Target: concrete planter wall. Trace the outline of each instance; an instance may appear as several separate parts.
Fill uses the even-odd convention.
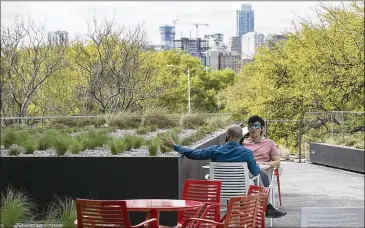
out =
[[[347,147],[326,144],[320,143],[310,143],[310,160],[312,163],[330,166],[356,172],[364,173],[364,150]]]
[[[10,184],[16,189],[22,189],[29,194],[31,198],[35,200],[42,209],[49,203],[55,200],[54,196],[69,196],[73,198],[108,199],[159,199],[163,198],[172,199],[177,199],[181,197],[181,193],[185,179],[204,179],[205,172],[201,166],[209,163],[209,161],[193,161],[183,156],[178,157],[5,157],[1,158],[1,173],[2,177],[0,181],[2,190]],[[176,225],[176,213],[172,212],[168,213],[161,213],[161,223],[165,225]],[[197,148],[202,148],[217,144],[224,144],[226,135],[222,134],[196,147]],[[145,220],[145,213],[130,212],[132,225]]]

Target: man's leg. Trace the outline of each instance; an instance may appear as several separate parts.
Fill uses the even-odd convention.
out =
[[[265,187],[269,187],[270,182],[268,177],[267,174],[262,171],[260,171],[260,176],[262,183],[263,186]]]
[[[287,214],[286,212],[282,212],[273,207],[270,203],[268,203],[266,213],[266,217],[269,218],[278,218],[286,215]],[[268,176],[265,172],[261,171],[260,173],[260,177],[263,185],[265,187],[269,187],[270,183],[269,177]]]

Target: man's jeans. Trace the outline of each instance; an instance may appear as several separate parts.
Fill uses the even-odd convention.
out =
[[[266,173],[265,173],[261,171],[260,172],[260,176],[262,183],[264,187],[269,187],[270,183],[269,179]]]
[[[268,168],[270,169],[261,170],[260,173],[260,177],[261,181],[260,186],[261,184],[265,187],[269,187],[273,173],[273,169],[275,168]]]

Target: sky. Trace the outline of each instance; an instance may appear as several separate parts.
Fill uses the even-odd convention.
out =
[[[205,34],[222,33],[226,43],[229,36],[235,36],[236,26],[236,10],[239,10],[241,4],[251,4],[255,14],[255,31],[267,34],[269,33],[280,34],[286,30],[293,29],[292,21],[298,22],[300,17],[313,20],[317,17],[313,9],[320,3],[316,1],[258,1],[254,2],[244,1],[203,1],[199,2],[185,1],[150,1],[146,2],[140,1],[69,1],[33,1],[19,1],[7,2],[1,1],[1,24],[6,25],[11,24],[15,16],[23,16],[45,24],[48,31],[64,30],[68,32],[71,39],[77,36],[81,36],[87,34],[87,27],[86,20],[90,20],[94,15],[100,19],[106,18],[111,19],[114,17],[116,22],[124,26],[134,26],[138,24],[144,23],[149,43],[157,45],[160,44],[160,39],[159,27],[165,25],[173,25],[173,20],[179,19],[176,25],[176,39],[182,36],[196,38],[196,26],[187,24],[192,23],[210,24],[208,27],[204,26],[199,26],[199,38]],[[339,4],[342,2],[325,2],[332,4]]]

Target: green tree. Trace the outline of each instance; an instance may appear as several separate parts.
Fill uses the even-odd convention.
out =
[[[228,87],[222,94],[226,111],[231,111],[244,120],[248,115],[257,114],[267,119],[289,119],[298,120],[303,118],[304,112],[315,111],[347,110],[352,111],[363,111],[364,89],[364,13],[364,4],[355,2],[341,7],[321,4],[316,11],[318,23],[302,20],[299,26],[296,26],[295,30],[286,34],[287,40],[269,46],[262,46],[256,55],[254,62],[244,66],[241,73],[236,79],[233,85]],[[294,151],[297,137],[294,124],[288,124],[288,130],[278,129],[273,131],[270,137],[277,140],[285,139]]]
[[[10,107],[7,114],[21,116],[28,116],[28,108],[34,98],[42,85],[50,78],[55,75],[58,71],[64,67],[65,63],[64,59],[66,44],[57,44],[47,43],[45,26],[37,25],[31,20],[26,21],[16,16],[13,24],[6,27],[2,26],[1,33],[1,47],[2,83],[2,91],[6,98],[4,101],[10,103],[4,104],[2,111],[5,111],[4,106]]]

